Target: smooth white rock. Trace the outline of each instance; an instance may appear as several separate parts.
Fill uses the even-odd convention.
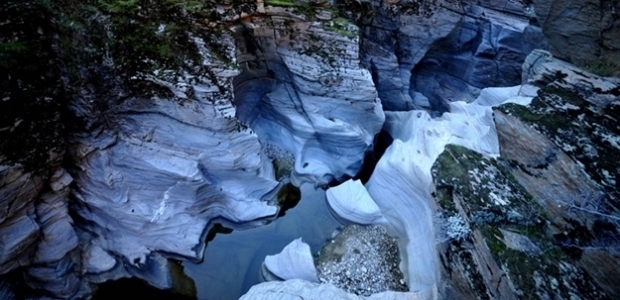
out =
[[[398,237],[399,247],[401,251],[401,268],[406,277],[410,290],[422,293],[426,299],[436,298],[439,275],[439,262],[435,247],[435,234],[433,224],[433,212],[434,202],[431,196],[433,185],[430,171],[433,164],[447,144],[457,144],[491,157],[499,156],[499,145],[491,108],[473,103],[455,102],[450,104],[450,113],[445,113],[441,118],[433,119],[425,111],[391,112],[386,113],[386,122],[384,127],[394,139],[393,143],[385,152],[366,186],[369,194],[375,201],[388,221],[387,228]],[[497,97],[490,97],[492,101],[497,101]]]
[[[317,272],[309,245],[303,242],[301,238],[298,238],[290,243],[279,253],[275,255],[269,255],[265,257],[264,265],[268,271],[279,278],[284,280],[293,279],[302,279],[313,282],[318,282]]]
[[[329,188],[326,192],[327,201],[331,209],[340,217],[354,223],[366,225],[371,224],[378,224],[385,220],[382,215],[381,211],[374,201],[370,196],[360,180],[352,180],[350,179],[337,186]]]
[[[530,85],[516,85],[518,86],[506,87],[496,87],[486,88],[482,90],[478,98],[472,103],[484,106],[496,106],[507,103],[515,103],[521,105],[528,105],[536,94],[536,91],[540,88]]]
[[[83,256],[84,270],[89,273],[96,274],[111,270],[116,264],[116,260],[100,247],[95,245],[87,245],[85,249]]]

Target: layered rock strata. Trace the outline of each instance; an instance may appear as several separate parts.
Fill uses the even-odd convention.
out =
[[[130,275],[138,276],[161,288],[169,288],[171,283],[166,270],[166,260],[161,256],[182,258],[197,261],[201,259],[205,244],[204,237],[208,225],[215,220],[233,226],[276,215],[277,208],[266,201],[273,200],[277,186],[271,162],[264,154],[256,135],[234,118],[235,111],[231,104],[232,77],[238,73],[220,60],[214,58],[211,50],[196,37],[197,47],[203,51],[203,64],[219,77],[197,77],[192,85],[184,81],[173,84],[152,77],[153,83],[170,89],[175,98],[129,96],[113,106],[108,98],[107,111],[101,111],[96,89],[86,90],[73,104],[72,108],[85,124],[85,131],[73,133],[72,142],[72,157],[77,168],[72,170],[75,180],[73,194],[77,201],[73,207],[82,232],[81,241],[87,276],[96,281]]]
[[[570,61],[583,66],[587,66],[597,60],[612,62],[620,60],[620,2],[612,0],[602,1],[595,1],[591,0],[576,2],[572,2],[549,0],[533,0],[534,14],[537,22],[548,40],[550,51],[559,58]]]
[[[258,135],[263,144],[275,145],[293,154],[295,159],[291,180],[296,186],[306,181],[316,185],[325,185],[333,181],[355,176],[359,172],[364,155],[371,149],[374,137],[379,131],[384,119],[381,103],[378,98],[369,71],[360,67],[359,62],[357,27],[342,18],[336,18],[334,11],[326,8],[310,8],[311,12],[307,16],[291,8],[266,5],[257,9],[266,11],[267,17],[257,16],[250,18],[237,27],[237,60],[243,71],[234,79],[235,103],[239,119],[249,125]]]
[[[481,88],[495,86],[512,86],[520,83],[520,66],[528,50],[545,46],[539,31],[533,28],[524,34],[529,19],[525,3],[509,1],[400,1],[390,2],[368,1],[357,2],[341,1],[338,5],[361,26],[361,50],[363,62],[371,71],[385,110],[396,111],[416,109],[425,109],[439,113],[448,111],[450,101],[472,101],[476,99]]]

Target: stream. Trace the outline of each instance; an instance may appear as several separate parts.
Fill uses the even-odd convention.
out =
[[[209,242],[206,248],[203,262],[199,264],[184,262],[185,273],[195,281],[198,299],[205,300],[220,300],[237,299],[249,290],[252,286],[261,282],[260,275],[260,267],[266,255],[272,255],[280,252],[287,244],[300,237],[310,246],[313,254],[317,253],[341,224],[332,216],[328,209],[324,190],[316,189],[310,184],[304,184],[301,188],[301,199],[295,207],[287,210],[285,215],[266,225],[246,230],[236,230],[228,234],[217,234],[213,240]]]

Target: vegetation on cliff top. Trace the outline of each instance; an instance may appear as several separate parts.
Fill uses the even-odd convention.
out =
[[[53,47],[53,16],[34,1],[24,1],[0,4],[0,12],[9,18],[0,24],[0,163],[5,164],[21,163],[28,171],[43,171],[46,165],[59,154],[64,146],[63,126],[60,122],[64,98],[60,73]]]

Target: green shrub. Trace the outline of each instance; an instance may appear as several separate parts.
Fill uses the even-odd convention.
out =
[[[588,64],[586,69],[590,72],[600,76],[609,77],[615,76],[616,77],[620,77],[620,63],[617,61],[609,57],[599,58],[593,61]]]

